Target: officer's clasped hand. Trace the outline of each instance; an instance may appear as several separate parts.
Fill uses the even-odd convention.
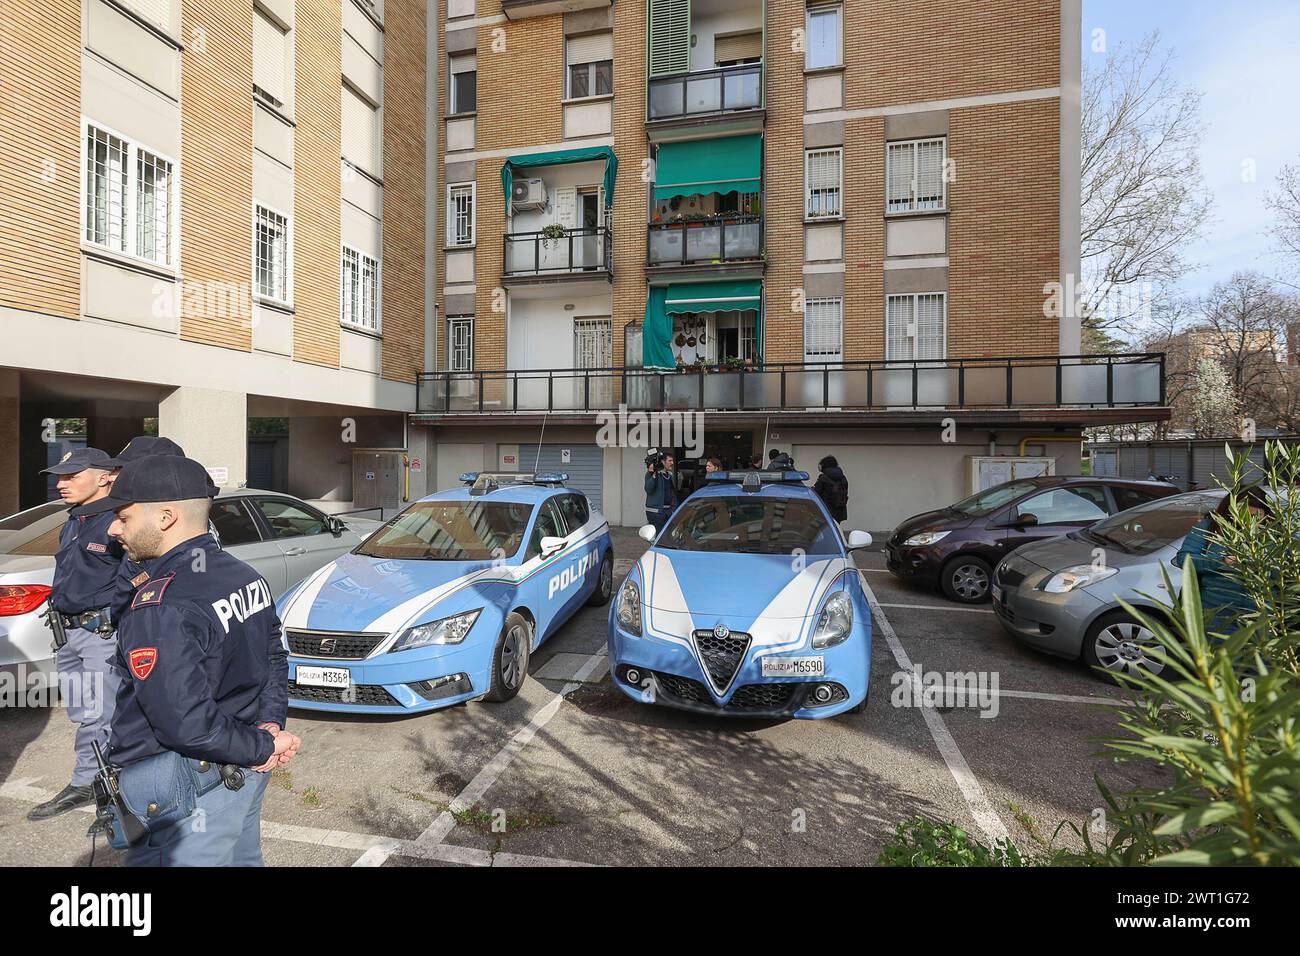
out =
[[[297,754],[301,746],[301,739],[291,732],[275,729],[267,726],[263,728],[272,733],[275,743],[275,748],[272,756],[262,765],[251,769],[256,772],[268,772],[286,764]]]

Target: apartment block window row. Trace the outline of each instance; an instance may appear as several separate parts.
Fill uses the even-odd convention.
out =
[[[806,203],[805,213],[807,218],[839,217],[843,215],[842,200],[842,148],[837,147],[830,149],[807,150],[806,154],[805,175]]]
[[[475,203],[476,183],[449,184],[447,191],[447,246],[469,246],[475,243]]]
[[[575,99],[613,94],[613,33],[605,32],[568,38],[566,42],[567,86],[565,93],[566,98]]]
[[[476,55],[472,53],[451,56],[449,70],[450,75],[448,112],[453,115],[476,112],[477,107],[476,102],[477,88]]]
[[[841,297],[808,298],[805,303],[804,324],[805,362],[827,362],[839,360],[842,356],[843,326],[843,301]]]
[[[805,64],[808,70],[839,66],[843,64],[842,32],[842,7],[837,4],[809,6],[806,13],[806,31]]]
[[[946,139],[941,137],[914,141],[890,143],[887,149],[887,212],[900,212],[945,209],[946,205],[945,164],[946,156]]]
[[[161,265],[172,266],[174,259],[176,206],[174,162],[106,129],[87,123],[85,129],[85,242]]]
[[[291,303],[292,286],[291,281],[291,224],[288,216],[261,204],[255,206],[254,275],[257,295],[287,305]]]
[[[920,361],[941,360],[946,358],[946,295],[942,293],[887,295],[886,306],[886,361]]]
[[[448,371],[473,371],[473,317],[453,317],[448,319],[447,340]]]
[[[342,253],[342,302],[341,319],[344,324],[373,332],[380,332],[378,302],[379,276],[379,264],[377,260],[354,248],[345,246]]]

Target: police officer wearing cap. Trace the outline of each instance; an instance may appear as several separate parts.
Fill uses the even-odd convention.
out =
[[[260,809],[271,771],[296,755],[301,740],[284,729],[287,705],[287,656],[269,585],[252,568],[220,549],[207,530],[212,486],[202,464],[180,456],[151,456],[126,463],[115,480],[112,494],[90,505],[88,510],[117,514],[109,531],[149,574],[118,624],[118,663],[124,673],[113,721],[108,762],[118,767],[122,792],[135,815],[149,830],[148,837],[127,850],[126,865],[261,865]]]
[[[57,488],[61,498],[71,506],[56,553],[50,615],[58,615],[58,622],[50,622],[55,634],[56,660],[61,686],[67,689],[69,718],[78,725],[75,737],[75,764],[70,783],[52,798],[34,807],[27,816],[31,820],[44,820],[94,801],[91,785],[95,774],[94,741],[106,746],[120,677],[113,667],[116,646],[109,607],[123,556],[122,546],[108,534],[112,515],[80,515],[79,506],[105,499],[112,485],[114,464],[107,454],[98,448],[83,448],[66,453],[59,463],[41,472],[58,475]]]

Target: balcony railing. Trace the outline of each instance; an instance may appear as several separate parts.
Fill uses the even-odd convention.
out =
[[[563,236],[549,237],[540,231],[504,235],[504,273],[508,276],[549,276],[608,272],[612,261],[612,237],[608,227],[568,228]]]
[[[650,121],[680,118],[755,109],[762,105],[762,63],[753,63],[648,80],[647,116]]]
[[[418,378],[417,413],[433,414],[583,413],[614,409],[621,404],[632,410],[797,411],[882,411],[1039,408],[1088,409],[1163,406],[1165,397],[1164,353],[1133,353],[1103,356],[981,357],[922,362],[771,363],[748,369],[692,369],[666,372],[637,368],[551,369],[422,373]]]
[[[763,237],[763,220],[761,216],[744,214],[724,214],[699,220],[654,223],[648,224],[647,263],[651,266],[663,266],[714,263],[718,264],[760,259]]]

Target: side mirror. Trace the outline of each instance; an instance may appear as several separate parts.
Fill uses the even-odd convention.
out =
[[[333,516],[327,516],[327,523],[328,529],[334,537],[339,537],[347,528],[342,520]]]
[[[640,527],[637,534],[643,539],[650,542],[654,541],[657,533],[653,524],[647,524]]]
[[[873,541],[871,534],[865,531],[859,530],[852,530],[848,536],[848,546],[850,550],[853,550],[866,547],[871,545]]]
[[[563,537],[545,536],[541,540],[541,553],[542,557],[548,557],[558,552],[564,548],[566,542]]]
[[[1014,521],[1013,527],[1030,527],[1038,525],[1039,521],[1036,515],[1032,513],[1026,513],[1018,516]]]

